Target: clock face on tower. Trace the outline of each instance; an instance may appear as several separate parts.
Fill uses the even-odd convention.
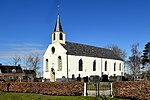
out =
[[[51,49],[53,55],[55,52],[55,48],[53,47]]]

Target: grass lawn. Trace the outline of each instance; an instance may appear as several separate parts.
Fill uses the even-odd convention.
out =
[[[31,93],[22,93],[8,92],[0,92],[0,100],[103,100],[99,97],[91,97],[77,96],[52,96],[39,94]],[[110,99],[112,98],[107,98],[107,100],[126,100],[124,99],[120,99],[116,98]]]

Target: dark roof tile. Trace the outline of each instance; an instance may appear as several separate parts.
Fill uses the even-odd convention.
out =
[[[62,44],[63,47],[67,50],[67,54],[70,55],[85,56],[93,57],[104,58],[113,59],[118,60],[122,60],[123,62],[123,59],[119,57],[115,54],[114,53],[114,52],[108,49],[98,47],[92,46],[81,44],[69,42],[66,42],[66,44]]]
[[[14,66],[4,65],[0,65],[1,74],[2,73],[13,73],[12,70],[15,69],[16,71],[16,73],[23,73],[22,69],[20,65],[18,66]]]

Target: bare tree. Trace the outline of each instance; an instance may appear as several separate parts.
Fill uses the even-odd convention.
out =
[[[122,49],[116,45],[114,44],[110,44],[112,45],[108,45],[106,48],[110,49],[112,51],[119,57],[123,59],[125,63],[123,64],[125,64],[124,69],[127,73],[129,69],[129,67],[127,65],[126,59],[127,55],[126,51]]]
[[[15,66],[21,61],[21,57],[19,55],[15,55],[12,59],[13,61],[13,65],[15,65]]]
[[[38,56],[31,56],[31,55],[27,57],[26,60],[26,66],[30,67],[30,69],[33,69],[36,73],[39,68],[40,68],[39,64],[40,66],[40,57]]]
[[[116,45],[112,44],[106,47],[109,49],[110,49],[117,55],[125,61],[125,59],[127,55],[126,51],[124,50],[123,50]]]
[[[131,47],[131,51],[132,55],[129,57],[128,64],[130,67],[130,68],[132,75],[133,80],[135,80],[135,76],[140,72],[140,53],[138,49],[139,44],[137,43],[138,44],[133,44]]]

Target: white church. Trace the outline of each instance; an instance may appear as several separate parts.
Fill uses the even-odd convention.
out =
[[[60,22],[60,18],[58,14],[54,31],[52,34],[52,42],[48,47],[44,55],[43,60],[43,67],[44,79],[50,81],[50,82],[61,81],[64,79],[69,80],[73,78],[77,78],[80,75],[81,78],[88,76],[89,77],[93,75],[96,75],[101,77],[102,75],[115,76],[123,76],[124,74],[124,62],[121,58],[114,54],[114,52],[109,49],[102,48],[88,45],[84,44],[75,43],[66,41],[66,35],[65,31],[64,33]]]

